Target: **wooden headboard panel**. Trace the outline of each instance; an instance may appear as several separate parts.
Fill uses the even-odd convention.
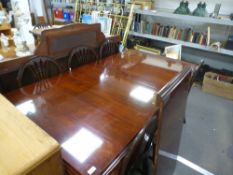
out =
[[[86,24],[77,23],[73,24],[70,24],[60,28],[47,30],[43,31],[41,37],[41,41],[37,48],[35,52],[36,55],[50,56],[51,57],[58,58],[63,57],[68,55],[72,48],[83,45],[92,47],[93,48],[98,48],[102,42],[104,42],[105,38],[104,34],[101,31],[101,29],[100,24]]]

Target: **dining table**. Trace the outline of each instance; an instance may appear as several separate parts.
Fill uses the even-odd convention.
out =
[[[128,50],[124,52],[112,55],[106,58],[74,68],[68,71],[42,81],[30,84],[9,92],[3,95],[19,110],[59,142],[61,146],[65,172],[68,174],[85,175],[96,174],[110,174],[115,172],[122,159],[126,155],[130,144],[140,131],[154,115],[158,115],[158,119],[163,118],[161,106],[165,106],[172,92],[184,81],[188,84],[192,73],[192,65],[182,61],[170,59],[165,57],[133,50]],[[162,99],[162,105],[158,105],[157,99]]]

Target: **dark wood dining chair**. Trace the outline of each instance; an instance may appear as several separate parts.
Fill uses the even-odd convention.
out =
[[[3,89],[0,83],[0,93],[2,93],[2,89]]]
[[[33,30],[40,29],[40,30],[47,29],[52,27],[53,26],[49,24],[44,22],[41,22],[39,23],[35,25],[34,24]],[[40,42],[40,38],[41,40],[40,36],[36,35],[37,34],[32,33],[35,40],[35,45],[38,45]]]
[[[100,59],[104,58],[119,52],[119,41],[113,40],[109,40],[109,39],[105,41],[100,47],[100,51],[99,56],[100,54]]]
[[[44,80],[55,75],[57,75],[61,73],[61,69],[58,63],[52,58],[41,56],[34,56],[36,57],[32,57],[32,59],[22,65],[19,70],[17,77],[17,79],[19,87],[35,82],[43,82],[44,86],[48,86],[44,83],[47,83]]]
[[[195,82],[199,82],[199,83],[203,81],[204,72],[205,71],[201,70],[204,65],[204,59],[202,59],[198,64],[193,72],[192,77],[191,75],[190,87],[191,89],[191,87]]]
[[[68,66],[69,70],[70,70],[75,67],[76,67],[93,62],[98,60],[98,56],[94,49],[91,48],[86,46],[80,46],[82,47],[78,47],[73,49],[72,50],[69,55],[68,62]]]
[[[155,157],[155,134],[157,127],[157,116],[153,116],[151,120],[149,122],[139,133],[135,138],[131,144],[128,151],[126,156],[125,156],[121,165],[120,171],[120,175],[146,175],[155,174],[154,155]]]

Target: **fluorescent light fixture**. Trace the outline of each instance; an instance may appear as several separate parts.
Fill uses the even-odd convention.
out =
[[[103,143],[103,141],[98,137],[88,130],[84,128],[81,128],[77,133],[66,141],[61,145],[63,149],[67,151],[69,153],[81,163],[85,162],[91,154],[95,152]]]
[[[105,81],[105,79],[106,81],[109,76],[106,69],[105,69],[102,74],[101,74],[99,78],[101,82]]]
[[[101,82],[105,80],[105,75],[102,73],[99,78]]]
[[[137,87],[133,89],[130,93],[130,97],[134,98],[135,99],[144,103],[148,103],[154,96],[155,91],[149,88],[142,86],[137,86]]]
[[[28,100],[28,101],[22,103],[18,105],[16,105],[16,108],[21,111],[24,115],[30,114],[34,114],[36,111],[35,105],[34,104],[32,100]]]

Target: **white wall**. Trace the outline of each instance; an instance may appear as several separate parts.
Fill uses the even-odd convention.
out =
[[[44,11],[43,0],[29,0],[30,6],[31,11],[37,16],[44,16],[44,12],[42,11]]]
[[[207,4],[207,9],[208,13],[212,13],[214,10],[215,4],[217,3],[221,3],[220,15],[221,14],[230,15],[228,14],[233,13],[233,0],[189,0],[189,7],[192,12],[197,6],[197,5],[200,1],[208,3]],[[155,7],[161,9],[167,9],[174,10],[178,7],[181,0],[154,0],[155,2]]]

